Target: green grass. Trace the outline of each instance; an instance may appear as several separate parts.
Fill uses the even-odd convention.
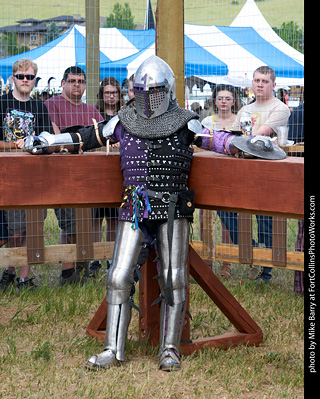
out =
[[[85,0],[71,0],[64,2],[57,0],[50,1],[46,0],[42,1],[38,0],[11,0],[2,4],[2,16],[0,19],[0,26],[15,25],[17,21],[29,18],[40,19],[50,18],[62,15],[70,15],[79,14],[85,18]],[[188,23],[208,25],[214,24],[219,25],[229,25],[239,12],[246,0],[231,1],[233,0],[200,0],[202,1],[185,0],[185,22]],[[257,2],[258,6],[270,25],[280,27],[283,22],[288,22],[292,20],[302,27],[304,24],[304,4],[302,0],[266,0]],[[129,3],[130,7],[135,18],[134,19],[135,24],[143,24],[145,18],[146,0],[120,0],[104,1],[100,0],[100,15],[106,17],[112,12],[114,4],[118,1],[120,4]],[[156,9],[156,0],[151,0],[154,13]]]
[[[183,359],[181,372],[167,374],[157,370],[158,359],[156,348],[145,353],[141,344],[133,341],[127,343],[127,360],[123,367],[107,370],[100,373],[92,373],[85,370],[83,364],[89,356],[102,351],[102,344],[86,336],[85,331],[105,295],[105,275],[99,281],[91,281],[82,287],[53,287],[45,283],[34,293],[20,293],[10,292],[0,297],[0,333],[2,340],[0,351],[0,398],[122,398],[164,398],[173,399],[214,398],[303,398],[303,345],[304,333],[303,312],[304,308],[303,297],[293,294],[293,272],[274,270],[272,281],[267,285],[257,285],[246,281],[247,267],[240,265],[233,268],[233,276],[224,284],[262,329],[264,336],[263,344],[258,347],[240,346],[226,351],[207,349]],[[192,282],[190,287],[191,311],[193,318],[191,322],[191,338],[216,335],[236,330],[196,283]],[[129,333],[133,335],[138,335],[138,314],[134,311]],[[214,265],[218,271],[220,265]],[[37,272],[38,265],[32,272]]]
[[[232,277],[223,283],[261,328],[264,335],[263,343],[258,347],[241,346],[224,350],[206,349],[183,359],[181,372],[166,374],[157,369],[157,348],[150,348],[145,352],[142,344],[133,340],[128,341],[126,354],[127,360],[123,367],[96,373],[87,372],[83,366],[89,356],[102,351],[102,344],[84,334],[87,327],[105,296],[105,273],[101,270],[98,281],[90,281],[83,287],[56,287],[61,268],[61,264],[32,266],[31,274],[35,275],[39,289],[32,293],[24,292],[19,294],[13,291],[0,296],[0,335],[2,339],[0,350],[0,398],[95,398],[99,397],[128,399],[135,398],[193,399],[230,398],[269,398],[273,399],[292,398],[303,398],[304,368],[304,302],[302,297],[293,293],[293,272],[279,269],[273,269],[271,282],[265,286],[247,281],[248,266],[232,264]],[[192,339],[223,334],[229,332],[236,332],[235,328],[192,278],[190,288],[190,311],[193,318],[190,329]],[[59,230],[54,213],[50,208],[45,224],[45,245],[58,244]],[[297,220],[288,220],[288,248],[293,248],[297,232]],[[131,336],[138,336],[138,314],[134,310],[129,332]],[[218,275],[221,268],[220,262],[213,262],[213,271]],[[199,222],[195,216],[194,233],[198,236]],[[217,239],[221,241],[219,217],[217,223]],[[134,299],[138,305],[138,292]]]

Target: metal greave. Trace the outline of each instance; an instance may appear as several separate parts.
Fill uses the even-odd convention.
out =
[[[107,319],[106,331],[104,347],[105,350],[109,349],[113,352],[118,360],[124,361],[124,356],[125,346],[129,324],[131,319],[131,307],[128,302],[120,305],[116,305],[108,304]]]
[[[172,280],[173,298],[173,303],[178,304],[186,300],[186,290],[188,281],[187,276],[187,262],[189,238],[189,221],[184,218],[174,220],[173,225],[172,252],[171,253]],[[168,234],[168,223],[166,223],[161,226],[157,235],[157,246],[159,255],[160,273],[159,283],[162,296],[164,296],[164,292],[167,280],[169,265],[169,246],[167,234]]]
[[[175,219],[173,226],[173,233],[171,257],[172,277],[173,305],[169,306],[163,298],[160,311],[160,355],[166,349],[174,349],[178,354],[184,322],[186,310],[186,290],[188,281],[187,276],[187,262],[189,238],[189,223],[187,219]],[[160,267],[160,278],[159,280],[162,297],[164,297],[164,288],[166,284],[169,265],[169,250],[167,233],[168,225],[167,223],[161,226],[157,239]]]
[[[170,306],[163,300],[161,304],[160,315],[160,343],[159,356],[166,349],[174,349],[178,354],[179,350],[180,342],[185,319],[186,309],[186,301],[172,306]]]
[[[120,221],[118,227],[115,248],[111,267],[108,272],[107,285],[106,300],[108,304],[105,343],[105,349],[109,349],[116,355],[116,359],[124,362],[124,352],[128,329],[131,318],[131,306],[128,302],[133,282],[134,269],[137,262],[143,244],[144,234],[140,229],[131,229],[131,222],[124,222]]]

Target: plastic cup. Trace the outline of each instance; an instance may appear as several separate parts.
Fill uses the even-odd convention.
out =
[[[278,144],[280,146],[285,146],[287,144],[288,132],[289,128],[286,126],[280,126],[277,128],[277,132]]]

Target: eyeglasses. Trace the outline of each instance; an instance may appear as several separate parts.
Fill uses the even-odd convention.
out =
[[[24,80],[25,78],[29,81],[30,81],[35,79],[36,75],[29,74],[25,75],[27,74],[15,74],[14,77],[19,80]]]
[[[222,100],[229,102],[229,101],[233,101],[233,98],[229,97],[223,97],[220,96],[216,97],[216,100],[220,101],[224,101]]]
[[[86,84],[86,81],[83,79],[78,79],[80,80],[74,79],[70,79],[65,82],[68,83],[72,85],[73,85],[77,84],[82,85]]]
[[[110,97],[111,95],[116,96],[120,93],[117,91],[105,91],[104,94],[105,96]]]

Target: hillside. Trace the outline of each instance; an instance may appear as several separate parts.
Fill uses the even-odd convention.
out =
[[[17,21],[30,18],[39,19],[51,18],[57,16],[79,14],[85,18],[85,0],[68,0],[68,2],[64,2],[60,0],[46,0],[42,1],[36,0],[12,0],[2,5],[2,13],[0,19],[0,27],[10,25],[15,25]],[[246,0],[240,0],[236,1],[228,0],[185,0],[185,22],[190,23],[208,25],[229,25],[241,9]],[[304,0],[265,0],[259,0],[257,4],[270,25],[279,27],[284,22],[293,21],[302,27],[304,24]],[[117,0],[105,1],[101,0],[100,15],[107,16],[111,13],[114,5],[118,1],[120,4],[129,3],[136,24],[143,24],[145,16],[146,0]],[[153,10],[155,13],[157,0],[151,0]],[[239,3],[234,5],[231,3]]]

